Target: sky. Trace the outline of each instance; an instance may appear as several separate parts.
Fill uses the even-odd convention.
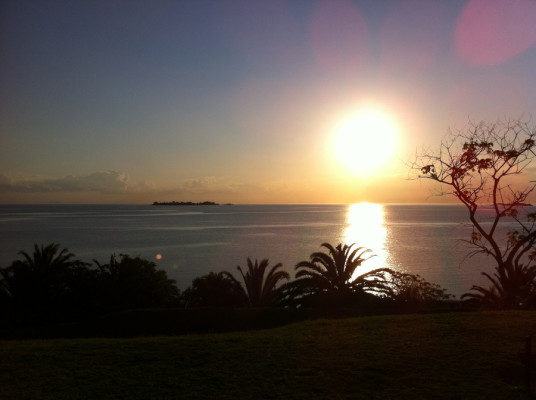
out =
[[[441,202],[426,180],[408,180],[408,163],[419,148],[436,148],[449,129],[461,129],[471,121],[517,118],[536,120],[536,0],[405,1],[311,0],[234,1],[176,0],[41,1],[5,0],[0,5],[0,203],[151,203],[155,201],[213,201],[221,203],[414,203]],[[371,112],[389,126],[389,137],[360,127],[358,140],[345,140],[343,157],[335,144],[344,123]],[[368,167],[351,168],[355,160],[363,160]]]

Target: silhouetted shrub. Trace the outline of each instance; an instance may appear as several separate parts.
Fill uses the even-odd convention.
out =
[[[223,272],[216,273],[212,272],[208,274],[194,279],[191,286],[184,291],[182,297],[186,307],[241,307],[247,305],[247,299],[242,288],[238,282]]]
[[[387,296],[398,302],[419,303],[439,302],[451,300],[454,296],[448,294],[444,288],[437,284],[428,282],[418,274],[412,274],[395,271],[391,271],[385,276],[392,292]]]
[[[117,309],[140,308],[174,305],[178,305],[180,294],[173,280],[168,278],[165,271],[156,269],[156,263],[137,257],[133,258],[127,255],[116,256],[112,255],[108,264],[102,265],[96,262],[100,270],[97,281],[98,288],[101,292],[99,302],[103,307]]]

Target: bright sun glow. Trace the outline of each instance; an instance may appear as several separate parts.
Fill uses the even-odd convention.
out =
[[[395,150],[397,133],[396,125],[388,115],[379,109],[370,107],[359,111],[343,120],[335,130],[334,149],[337,159],[351,171],[357,174],[364,175],[368,175],[373,173],[379,168],[383,167],[393,157]]]

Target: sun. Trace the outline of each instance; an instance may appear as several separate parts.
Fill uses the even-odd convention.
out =
[[[343,119],[335,129],[334,134],[334,152],[337,160],[353,173],[364,176],[370,175],[387,164],[394,155],[397,144],[397,133],[396,124],[391,116],[381,109],[374,107],[367,107],[359,110]]]

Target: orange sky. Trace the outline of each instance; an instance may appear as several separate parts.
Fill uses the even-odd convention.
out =
[[[123,1],[94,2],[61,0],[51,3],[10,2],[1,6],[3,32],[0,49],[3,54],[0,97],[1,107],[0,203],[149,203],[155,201],[215,201],[221,203],[352,203],[356,202],[403,203],[444,202],[426,182],[409,180],[407,163],[421,146],[437,146],[449,127],[460,128],[470,121],[536,117],[536,2],[529,0],[510,2],[481,0],[434,2],[426,0],[373,2],[344,0],[304,1],[152,2],[136,1],[126,8]],[[338,125],[371,104],[395,122],[394,152],[370,171],[355,174],[334,150]],[[357,159],[384,152],[387,147],[369,140],[376,135],[371,129],[355,129],[359,139],[348,144]]]

